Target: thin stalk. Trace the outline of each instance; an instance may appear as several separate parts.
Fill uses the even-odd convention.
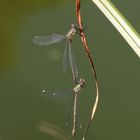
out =
[[[102,12],[113,25],[118,31],[130,46],[138,56],[139,58],[140,56],[140,36],[135,30],[132,26],[120,12],[113,4],[110,0],[92,0],[96,5]]]
[[[99,86],[97,78],[97,76],[95,68],[93,59],[90,53],[90,52],[86,38],[86,36],[84,32],[83,31],[83,27],[82,18],[80,10],[80,0],[76,0],[76,12],[77,22],[79,26],[80,30],[81,41],[82,41],[84,47],[89,61],[91,68],[94,79],[95,79],[96,93],[95,101],[93,105],[90,117],[88,121],[88,123],[83,136],[83,140],[85,140],[88,130],[93,119],[94,118],[98,103],[99,99]]]

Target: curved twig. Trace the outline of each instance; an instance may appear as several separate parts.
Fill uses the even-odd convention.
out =
[[[95,79],[96,93],[96,97],[91,113],[91,117],[89,119],[88,124],[86,128],[83,136],[83,140],[85,140],[85,138],[87,134],[89,128],[92,120],[94,119],[92,118],[96,115],[95,114],[97,108],[99,97],[99,86],[97,78],[97,76],[94,64],[93,59],[91,56],[90,52],[86,38],[85,33],[84,35],[83,29],[82,18],[80,10],[80,0],[76,0],[76,14],[77,20],[80,30],[80,32],[81,40],[84,46],[86,53],[88,57],[89,62],[91,66],[92,71],[94,79]]]

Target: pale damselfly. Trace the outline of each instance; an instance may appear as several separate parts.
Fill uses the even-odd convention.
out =
[[[80,78],[79,82],[78,80],[76,85],[75,87],[71,89],[66,91],[68,93],[65,93],[65,94],[66,94],[70,93],[74,95],[73,108],[73,123],[72,132],[72,136],[76,135],[77,126],[76,128],[77,124],[77,100],[78,96],[81,92],[85,85],[85,80],[81,78]],[[53,98],[60,98],[58,97],[60,94],[61,98],[63,95],[64,97],[64,93],[61,92],[62,91],[58,92],[57,91],[55,92],[56,91],[51,92],[50,90],[50,92],[46,90],[42,90],[43,95],[47,95],[46,96],[51,98],[55,97]]]
[[[72,24],[71,23],[71,27],[70,29],[66,35],[61,35],[54,33],[51,34],[53,35],[41,36],[36,36],[33,38],[33,42],[38,45],[50,45],[56,43],[62,42],[62,41],[66,40],[66,46],[64,52],[63,66],[63,70],[65,74],[68,66],[67,62],[68,63],[67,61],[69,61],[69,63],[72,73],[74,82],[75,81],[76,81],[78,77],[78,71],[75,60],[74,55],[73,55],[71,47],[72,39],[75,34],[75,33],[80,34],[80,30],[79,29],[76,25]]]

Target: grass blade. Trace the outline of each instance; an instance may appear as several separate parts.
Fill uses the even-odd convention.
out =
[[[92,0],[96,5],[103,13],[113,25],[119,32],[130,46],[138,56],[139,58],[140,56],[140,36],[135,30],[132,26],[120,12],[112,3],[111,1],[107,0]]]

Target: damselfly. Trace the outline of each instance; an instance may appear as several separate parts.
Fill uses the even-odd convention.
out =
[[[66,40],[66,45],[64,53],[63,66],[63,70],[65,74],[68,66],[67,65],[68,62],[66,61],[69,60],[70,67],[72,72],[74,82],[75,81],[76,81],[78,77],[78,72],[77,67],[76,65],[74,56],[72,52],[71,45],[72,39],[75,34],[75,33],[80,34],[80,30],[79,29],[76,25],[72,24],[71,23],[71,28],[66,35],[61,35],[54,33],[52,35],[44,36],[36,36],[33,38],[33,42],[38,45],[50,45],[56,43],[62,42],[62,41]]]
[[[77,127],[76,123],[77,125],[77,100],[78,96],[82,90],[85,85],[85,80],[81,78],[80,78],[79,82],[78,80],[76,86],[72,89],[66,91],[68,95],[68,93],[70,93],[74,95],[73,110],[73,123],[72,132],[72,136],[76,135],[76,129],[77,131],[76,125]],[[43,95],[46,95],[48,97],[53,97],[51,98],[56,97],[56,99],[59,95],[60,93],[62,97],[63,94],[60,92],[51,92],[44,90],[42,91]]]

